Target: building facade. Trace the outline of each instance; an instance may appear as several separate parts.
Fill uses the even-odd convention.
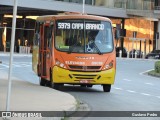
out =
[[[133,49],[140,49],[144,52],[147,53],[154,49],[160,49],[160,41],[158,37],[158,33],[160,33],[160,0],[85,0],[85,7],[84,11],[88,14],[97,15],[108,17],[112,20],[113,25],[116,29],[116,26],[120,25],[122,30],[125,30],[126,35],[122,37],[117,40],[119,41],[115,40],[115,45],[119,46],[124,47],[129,51]],[[34,32],[34,28],[35,20],[27,18],[27,16],[37,16],[51,14],[57,14],[62,13],[67,11],[72,12],[82,12],[83,8],[82,4],[83,0],[26,0],[18,0],[18,15],[22,17],[17,19],[17,24],[15,46],[22,46],[26,45],[28,46],[32,46],[32,41]],[[11,18],[4,16],[7,15],[12,15],[13,0],[0,0],[0,10],[2,11],[0,14],[0,27],[1,25],[0,34],[0,50],[3,51],[5,46],[7,48],[10,42],[11,26]],[[137,34],[136,38],[133,43],[133,33],[136,32]],[[5,33],[5,26],[6,28],[6,33]],[[27,44],[25,43],[27,39]]]

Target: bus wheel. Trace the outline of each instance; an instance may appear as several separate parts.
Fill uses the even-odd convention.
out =
[[[52,83],[52,88],[58,90],[62,87],[63,87],[63,84],[56,83]]]
[[[104,84],[103,87],[103,91],[106,92],[110,92],[111,88],[111,85],[109,84]]]
[[[87,87],[92,88],[93,85],[87,85]]]
[[[40,79],[40,84],[41,86],[45,86],[47,82],[48,81],[43,78]]]
[[[86,85],[82,84],[83,85],[79,85],[82,87],[86,87]]]
[[[53,82],[52,77],[52,71],[50,67],[50,81],[47,82],[47,86],[53,88],[53,85],[52,80]]]
[[[47,81],[46,84],[47,87],[51,87],[51,81]]]

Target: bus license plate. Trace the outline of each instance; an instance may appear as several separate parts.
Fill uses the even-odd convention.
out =
[[[90,80],[80,80],[80,83],[90,83]]]

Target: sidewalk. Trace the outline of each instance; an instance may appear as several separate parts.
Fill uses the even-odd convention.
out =
[[[23,81],[19,81],[13,80],[12,83],[12,87],[10,103],[10,111],[75,111],[77,103],[74,97],[67,93],[62,92],[55,90],[51,88],[46,87],[42,87],[38,85]],[[0,111],[6,111],[6,100],[7,96],[8,80],[1,80],[0,78]]]
[[[38,85],[23,81],[17,81],[13,80],[12,84],[11,103],[10,110],[17,111],[62,111],[75,110],[76,101],[74,97],[69,94],[55,90],[51,88],[46,87],[42,87]],[[0,111],[5,111],[6,100],[8,84],[8,80],[0,80],[0,99],[1,103],[0,107]]]

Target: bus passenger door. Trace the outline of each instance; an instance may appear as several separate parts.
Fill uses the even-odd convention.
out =
[[[39,69],[41,74],[41,81],[44,81],[41,83],[47,84],[45,82],[47,81],[45,80],[50,80],[50,69],[52,52],[52,35],[53,25],[45,24],[44,24],[41,29],[41,35],[40,50],[40,64],[39,68],[40,67]]]

